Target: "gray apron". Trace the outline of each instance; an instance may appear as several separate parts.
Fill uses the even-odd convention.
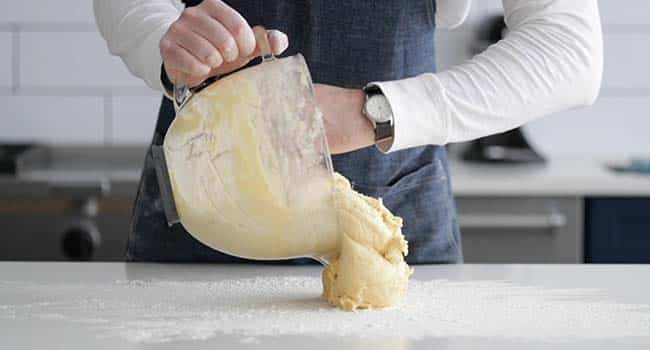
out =
[[[285,0],[236,0],[227,2],[245,17],[251,25],[262,25],[288,33],[290,44],[286,54],[303,53],[315,82],[359,89],[371,81],[395,80],[435,71],[433,38],[435,5],[434,0],[399,1],[395,0],[315,0],[307,1]],[[462,261],[461,243],[454,200],[451,192],[445,147],[424,146],[384,154],[371,147],[333,157],[334,169],[349,178],[357,191],[373,197],[380,197],[391,211],[404,219],[403,232],[409,243],[408,263],[453,263]],[[150,150],[147,155],[134,208],[132,224],[127,250],[127,259],[131,261],[182,262],[246,262],[206,247],[186,232],[180,224],[167,227]],[[160,144],[174,116],[174,111],[170,100],[163,98],[152,144]],[[306,259],[294,259],[295,263],[304,263]],[[201,1],[186,1],[190,6]]]

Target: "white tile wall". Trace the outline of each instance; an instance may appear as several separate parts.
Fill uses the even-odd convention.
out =
[[[603,25],[605,45],[605,62],[601,97],[593,107],[558,114],[541,119],[523,127],[531,140],[545,153],[552,155],[572,154],[601,155],[650,154],[650,139],[648,133],[650,123],[650,0],[634,0],[622,2],[613,0],[600,0],[599,4]],[[475,30],[483,17],[482,13],[492,14],[501,9],[501,0],[474,0],[474,4],[467,23],[456,31],[438,30],[436,41],[438,68],[442,69],[461,62],[467,58],[470,47],[471,33]]]
[[[87,144],[102,144],[104,135],[103,124],[104,116],[103,99],[98,97],[64,97],[42,96],[0,96],[0,106],[2,106],[2,126],[0,130],[0,140],[7,141],[36,141],[58,143]]]
[[[119,58],[110,56],[104,42],[95,29],[91,0],[67,0],[63,2],[40,0],[21,0],[4,7],[0,14],[0,100],[4,109],[2,114],[0,132],[0,142],[32,140],[55,143],[85,143],[94,144],[117,143],[145,143],[150,140],[153,121],[159,100],[159,94],[146,88],[144,83],[130,74]],[[19,52],[13,52],[12,35],[17,35]],[[132,124],[125,121],[135,115],[145,115]],[[14,75],[19,77],[18,82],[11,81]]]
[[[123,96],[113,98],[113,117],[112,124],[113,142],[117,144],[136,144],[145,141],[150,141],[154,130],[161,98],[160,96],[144,97],[139,97]]]
[[[45,0],[22,0],[16,1],[4,0],[0,17],[0,22],[91,22],[93,18],[92,6],[93,0],[65,0],[61,1]]]
[[[5,53],[12,53],[12,34],[5,32],[0,32],[0,87],[10,87],[12,84],[12,64],[11,55]]]
[[[627,0],[623,1],[611,0],[599,0],[598,3],[603,24],[623,24],[627,25],[646,24],[650,24],[650,1],[646,0]],[[471,15],[479,16],[484,12],[497,12],[503,10],[502,0],[473,0],[472,11]]]
[[[88,0],[22,0],[12,2],[0,12],[0,102],[4,109],[0,122],[0,142],[11,139],[36,139],[50,142],[127,143],[149,143],[159,102],[159,94],[147,90],[141,82],[130,76],[119,59],[109,56],[103,41],[93,28],[92,1]],[[650,153],[650,138],[645,135],[650,126],[650,17],[650,0],[599,0],[604,25],[606,58],[602,98],[592,108],[554,115],[526,126],[527,134],[548,153]],[[443,69],[469,58],[470,44],[483,17],[501,11],[501,0],[475,0],[468,21],[456,31],[438,30],[437,35],[437,50],[438,68]],[[12,51],[11,35],[14,27],[20,28],[18,56]],[[19,72],[12,72],[12,59],[15,55],[19,57]],[[19,76],[18,86],[11,86],[13,73]]]
[[[602,21],[605,25],[610,24],[650,24],[650,1],[646,0],[628,0],[624,1],[608,0],[598,0],[601,15],[603,19]]]
[[[593,107],[557,114],[541,119],[526,126],[526,130],[531,141],[544,153],[553,155],[566,154],[583,154],[603,156],[650,155],[649,123],[650,115],[650,97],[609,97],[605,96],[597,100]]]
[[[647,33],[617,34],[608,34],[604,35],[605,54],[604,71],[603,79],[606,87],[627,88],[650,88],[650,31]],[[650,17],[650,11],[647,16]]]
[[[95,32],[27,32],[20,35],[20,70],[21,86],[46,86],[50,87],[67,86],[144,86],[143,82],[130,74],[119,58],[109,55],[104,40]]]

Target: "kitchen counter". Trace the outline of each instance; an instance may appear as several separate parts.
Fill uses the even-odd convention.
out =
[[[483,164],[469,163],[458,160],[450,160],[450,170],[454,196],[500,196],[504,197],[521,196],[550,196],[605,197],[609,196],[624,197],[633,197],[650,196],[650,175],[646,174],[626,173],[621,173],[610,170],[605,166],[606,162],[602,160],[575,158],[553,158],[545,164]]]
[[[619,173],[609,170],[603,160],[576,158],[552,158],[547,164],[537,165],[480,164],[463,162],[450,154],[450,169],[454,194],[458,196],[558,196],[650,196],[650,175]],[[29,160],[27,169],[17,177],[0,175],[0,198],[14,197],[25,198],[62,197],[90,195],[134,196],[140,176],[141,166],[146,150],[145,146],[103,147],[52,147],[45,149],[45,154]]]
[[[480,164],[463,162],[454,157],[453,151],[450,155],[451,184],[459,215],[458,219],[463,235],[465,261],[485,263],[572,263],[585,261],[586,256],[598,262],[598,255],[607,256],[608,261],[621,261],[622,256],[631,259],[624,262],[642,262],[650,241],[643,241],[645,227],[634,217],[644,218],[650,201],[650,176],[630,173],[617,173],[606,168],[604,160],[576,158],[554,158],[544,165]],[[70,254],[60,249],[62,238],[69,231],[70,225],[89,218],[101,234],[101,246],[93,246],[93,259],[115,261],[123,259],[126,234],[129,229],[131,206],[136,193],[146,147],[141,146],[123,147],[47,147],[22,160],[18,177],[0,174],[0,225],[12,228],[14,233],[0,240],[0,255],[12,260],[68,259]],[[597,255],[591,256],[591,247],[584,242],[597,242],[599,236],[606,243]],[[594,217],[616,224],[593,224]],[[621,243],[616,247],[608,243],[612,238]],[[592,231],[598,227],[602,231],[597,238]],[[614,233],[611,228],[626,227]],[[595,215],[594,207],[602,214]],[[41,242],[34,248],[34,241]]]
[[[102,263],[0,263],[0,344],[7,349],[251,349],[410,349],[429,348],[526,349],[533,348],[576,349],[647,349],[650,344],[650,266],[633,265],[463,265],[417,266],[404,304],[396,309],[350,313],[333,309],[320,300],[320,268],[316,266],[184,265]]]
[[[81,199],[103,197],[133,198],[136,191],[146,150],[145,146],[116,146],[112,147],[96,146],[59,146],[55,147],[36,147],[18,160],[18,166],[17,175],[0,174],[0,199],[7,198],[18,198],[41,199],[46,198]]]

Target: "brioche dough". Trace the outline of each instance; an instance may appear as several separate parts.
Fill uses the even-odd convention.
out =
[[[319,111],[299,97],[311,92],[307,74],[290,74],[291,60],[285,59],[266,64],[267,74],[255,74],[260,68],[256,66],[221,79],[198,94],[178,113],[165,138],[164,149],[177,211],[183,225],[196,239],[213,248],[237,256],[256,259],[284,259],[306,255],[325,259],[329,263],[323,273],[324,298],[332,304],[346,310],[374,308],[396,305],[404,293],[412,270],[404,261],[408,246],[401,233],[402,219],[392,215],[379,200],[355,192],[343,176],[335,173],[334,198],[336,206],[332,205],[331,178],[321,162],[325,156],[312,150],[318,136],[323,137],[321,124],[308,124],[311,120],[320,123]],[[292,89],[281,86],[288,79],[299,79],[292,86],[301,86],[303,90],[291,95]],[[287,131],[288,135],[307,135],[293,140],[273,136],[273,130]],[[318,113],[312,118],[296,118],[307,113]],[[282,126],[263,124],[271,118]],[[262,84],[259,77],[273,77],[278,76]],[[268,96],[273,91],[282,92],[282,96]],[[263,99],[271,97],[276,99],[268,103]],[[293,163],[297,151],[301,158]],[[266,86],[266,92],[259,91],[261,86]]]
[[[335,191],[341,240],[339,249],[323,272],[323,297],[330,303],[346,310],[387,307],[397,305],[406,289],[409,277],[414,270],[405,263],[404,256],[408,254],[407,243],[401,232],[402,219],[391,214],[389,210],[383,205],[381,200],[365,196],[353,190],[348,180],[339,174],[335,174]]]
[[[164,147],[175,204],[182,223],[188,232],[203,244],[235,256],[256,259],[285,259],[309,254],[317,256],[329,254],[339,245],[336,229],[336,216],[332,202],[331,185],[326,167],[318,167],[319,154],[300,154],[301,158],[282,156],[287,153],[303,152],[311,149],[300,142],[310,142],[308,137],[296,140],[283,140],[270,132],[280,129],[294,135],[307,135],[311,127],[303,122],[296,123],[297,113],[315,113],[314,107],[286,105],[288,100],[298,99],[300,94],[294,91],[295,99],[277,97],[273,104],[264,101],[272,96],[260,90],[263,85],[269,90],[290,94],[289,88],[282,89],[282,83],[290,79],[303,90],[310,87],[299,83],[301,76],[292,73],[293,66],[291,58],[263,64],[267,67],[265,74],[255,74],[262,68],[258,65],[220,79],[193,97],[177,115],[165,136]],[[271,79],[264,85],[259,79],[276,75],[286,78]],[[275,123],[286,122],[274,128],[268,125],[272,117]],[[326,173],[317,177],[318,171]],[[318,165],[307,168],[314,163]]]

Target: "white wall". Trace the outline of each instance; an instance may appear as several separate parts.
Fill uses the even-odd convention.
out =
[[[531,142],[544,153],[551,155],[562,155],[573,154],[604,157],[650,154],[650,0],[630,0],[622,2],[614,0],[599,0],[603,26],[605,46],[605,60],[603,82],[600,98],[592,107],[548,116],[527,125],[524,129]],[[437,57],[439,69],[444,69],[470,57],[469,41],[476,35],[477,25],[484,15],[502,12],[501,0],[475,0],[468,22],[455,31],[437,30]]]
[[[95,28],[91,0],[66,0],[63,6],[61,2],[41,0],[13,1],[0,12],[0,104],[3,108],[0,117],[0,142],[32,140],[57,143],[84,143],[101,144],[144,143],[150,141],[160,97],[135,78],[131,77],[119,59],[110,56]],[[606,59],[603,89],[599,101],[591,108],[554,115],[530,124],[525,129],[534,143],[546,153],[556,154],[577,153],[594,155],[643,153],[650,154],[650,56],[650,1],[644,0],[600,0],[600,6],[604,24]],[[500,0],[474,0],[473,12],[465,25],[452,32],[439,30],[437,34],[437,57],[441,70],[469,57],[469,43],[476,33],[476,25],[484,15],[500,11]]]
[[[105,43],[96,30],[90,0],[67,0],[63,2],[40,0],[13,1],[0,12],[0,105],[2,109],[0,120],[0,142],[38,141],[43,142],[84,144],[147,143],[151,137],[160,100],[160,95],[150,90],[138,79],[131,76],[120,60],[108,54]]]

